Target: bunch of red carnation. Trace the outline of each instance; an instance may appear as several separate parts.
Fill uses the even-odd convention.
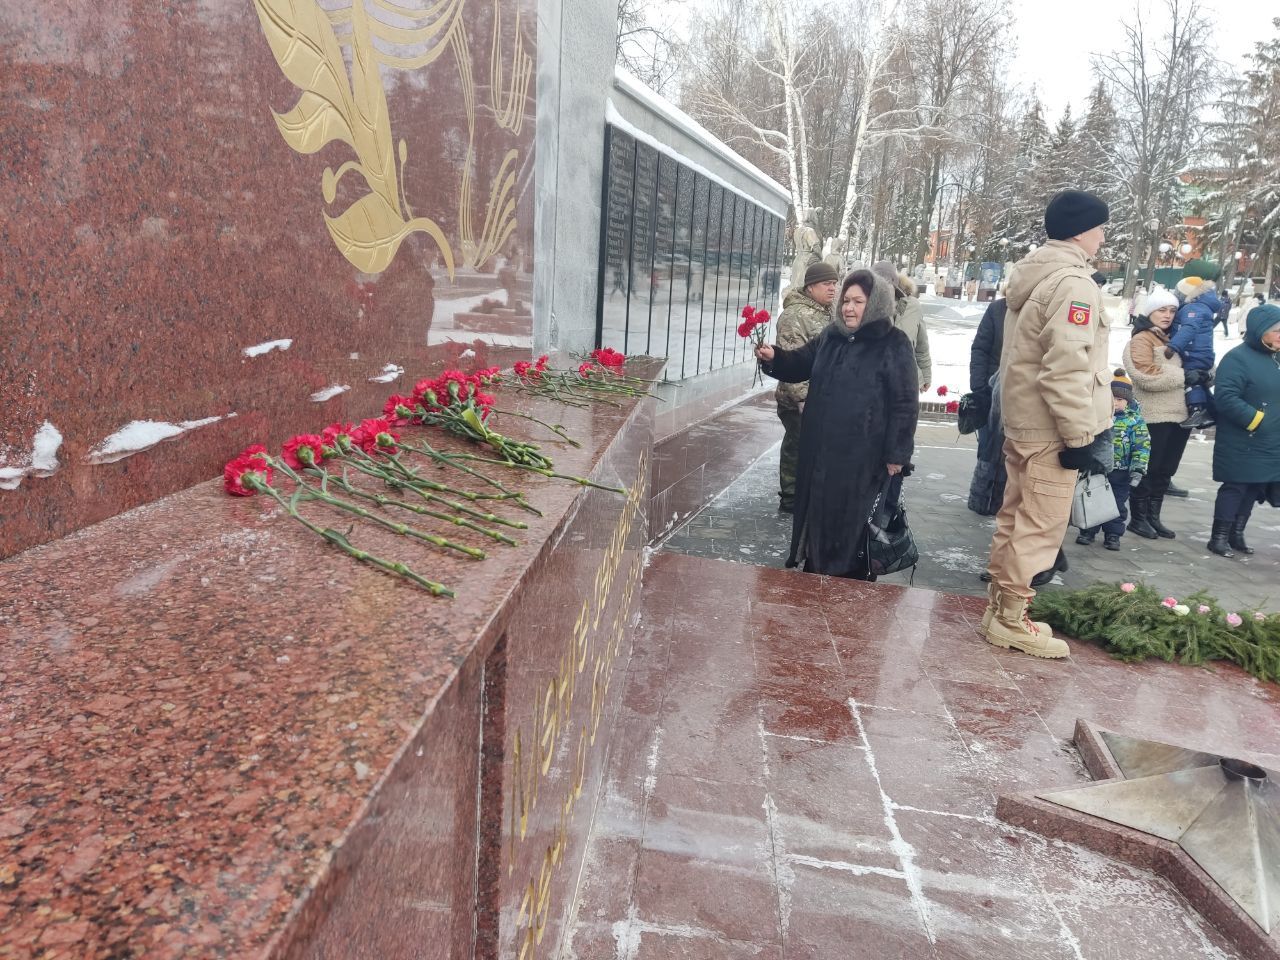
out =
[[[763,345],[767,325],[772,317],[767,310],[755,308],[747,304],[742,309],[743,322],[738,325],[737,332],[739,337],[751,339],[756,346]]]
[[[604,368],[616,373],[621,372],[626,359],[625,355],[611,348],[601,348],[593,351],[590,355],[591,359]],[[582,372],[581,366],[578,372]]]
[[[548,364],[548,356],[544,354],[531,363],[527,361],[516,361],[513,365],[514,372],[521,380],[530,381],[540,379]]]
[[[490,368],[469,376],[457,370],[447,370],[434,380],[428,379],[420,380],[415,385],[410,404],[397,404],[393,407],[391,401],[404,398],[390,397],[383,413],[389,409],[401,418],[405,415],[402,411],[409,410],[409,416],[417,415],[419,407],[429,413],[455,408],[475,407],[483,418],[487,417],[496,400],[493,396],[482,391],[481,387],[491,384],[499,376],[497,368]]]

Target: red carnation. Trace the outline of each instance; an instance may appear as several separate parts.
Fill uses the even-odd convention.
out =
[[[755,312],[754,319],[755,323],[759,325],[767,324],[771,318],[770,313],[766,310],[760,310]]]
[[[383,416],[395,425],[402,425],[408,421],[416,405],[414,397],[394,394],[389,397],[384,405]],[[404,415],[398,411],[402,407],[410,412]]]
[[[224,466],[224,488],[228,494],[238,496],[251,496],[256,493],[258,483],[270,485],[273,477],[273,470],[265,458],[267,449],[259,443],[248,448]]]
[[[375,452],[380,449],[389,449],[394,450],[394,443],[398,438],[398,434],[392,432],[393,424],[385,418],[372,418],[363,420],[352,436],[353,441],[357,444],[367,453]],[[390,438],[390,444],[386,441],[379,442],[380,437]]]
[[[324,439],[318,435],[296,435],[284,443],[282,449],[282,459],[291,468],[297,470],[319,465],[324,458]]]
[[[953,400],[947,402],[945,406],[945,411],[948,413],[958,413],[960,408],[959,401]]]
[[[589,362],[583,362],[578,368],[578,372],[580,376],[586,378],[591,376],[594,369],[593,365]]]
[[[937,388],[937,395],[944,397],[949,393],[948,389],[946,385],[942,385]]]
[[[745,320],[750,321],[752,320],[755,313],[755,309],[752,306],[748,305],[742,308],[741,315]]]
[[[349,437],[353,436],[357,428],[351,423],[344,424],[339,422],[330,425],[324,428],[322,432],[322,438],[324,445],[334,447],[339,447],[337,438],[341,435],[345,435]]]
[[[620,353],[611,348],[605,348],[592,351],[591,356],[597,363],[603,367],[616,370],[621,369],[625,362],[626,356]]]
[[[513,369],[517,376],[528,379],[530,372],[533,368],[533,364],[527,361],[516,361],[513,365]]]
[[[745,321],[737,326],[737,335],[742,338],[749,338],[754,328],[754,324]]]
[[[534,365],[536,370],[541,371],[545,370],[549,361],[548,355],[545,354],[538,357]]]
[[[476,378],[483,384],[488,385],[500,380],[501,372],[499,367],[495,366],[477,371]]]

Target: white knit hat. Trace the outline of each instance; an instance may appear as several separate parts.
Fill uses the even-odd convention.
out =
[[[1146,296],[1137,312],[1141,317],[1149,317],[1153,311],[1164,307],[1172,307],[1176,308],[1180,305],[1177,297],[1167,289],[1157,286]]]

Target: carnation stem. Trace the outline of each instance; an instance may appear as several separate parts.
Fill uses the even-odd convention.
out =
[[[307,485],[303,479],[284,463],[273,458],[270,462],[296,483],[308,499],[314,499],[379,525],[399,535],[429,543],[441,549],[452,550],[474,559],[483,559],[487,556],[483,550],[456,543],[440,536],[422,531],[410,526],[378,515],[364,508],[334,496],[322,488],[318,489]]]
[[[487,458],[472,454],[457,454],[457,456],[470,460],[501,466],[511,469],[518,469],[536,473],[545,477],[566,480],[578,484],[624,495],[628,493],[626,487],[614,487],[598,483],[582,477],[559,473],[507,460],[499,460]]]
[[[550,424],[538,418],[519,412],[492,408],[494,413],[522,418],[541,425],[574,447],[578,448],[582,445],[564,432],[563,426]]]
[[[403,509],[477,532],[510,546],[517,546],[518,542],[505,534],[479,525],[462,517],[431,510],[427,507],[379,494],[366,492],[354,486],[345,475],[340,477],[321,469],[311,468],[310,472],[320,477],[322,490],[328,482],[333,482],[349,495],[368,500],[382,507],[392,506]]]
[[[313,532],[357,560],[372,565],[417,584],[436,596],[455,597],[454,592],[443,584],[424,578],[402,563],[385,560],[353,546],[343,534],[330,528],[321,528],[301,515],[296,504],[301,488],[288,500],[276,489],[250,473],[245,475],[245,484],[271,497],[292,517]]]
[[[459,463],[454,455],[438,450],[424,440],[417,444],[400,441],[400,447],[428,457],[442,465],[446,465],[474,477],[498,490],[504,495],[503,499],[509,499],[516,505],[538,516],[542,516],[542,512],[527,501],[523,493],[510,490],[502,484],[482,473],[462,463]]]

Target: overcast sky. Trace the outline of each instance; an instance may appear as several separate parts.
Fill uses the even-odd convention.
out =
[[[1122,43],[1119,19],[1130,17],[1135,6],[1131,0],[1011,0],[1015,15],[1013,59],[1015,78],[1024,87],[1036,86],[1052,123],[1069,102],[1077,119],[1087,102],[1089,92],[1096,81],[1089,60],[1091,54],[1112,51]],[[1247,62],[1257,40],[1268,38],[1272,32],[1270,17],[1280,14],[1280,3],[1271,0],[1199,0],[1204,13],[1213,21],[1213,33],[1207,40],[1224,64],[1239,68]],[[1153,17],[1147,20],[1149,36],[1159,36],[1164,3],[1146,4]]]
[[[1046,106],[1049,122],[1056,122],[1066,104],[1071,103],[1075,117],[1080,117],[1096,79],[1090,63],[1090,55],[1115,50],[1121,43],[1120,19],[1131,17],[1138,1],[1151,13],[1147,19],[1149,36],[1159,36],[1165,4],[1162,0],[1008,0],[1015,24],[1009,36],[1011,68],[1018,85],[1028,92],[1034,86]],[[1269,38],[1272,33],[1270,18],[1280,14],[1280,0],[1198,0],[1203,11],[1213,23],[1213,32],[1207,40],[1223,63],[1238,69],[1246,64],[1257,40]],[[702,0],[650,0],[648,15],[681,36],[688,37],[690,17],[702,6]],[[805,0],[813,4],[824,0]],[[1184,7],[1190,0],[1180,0]]]

